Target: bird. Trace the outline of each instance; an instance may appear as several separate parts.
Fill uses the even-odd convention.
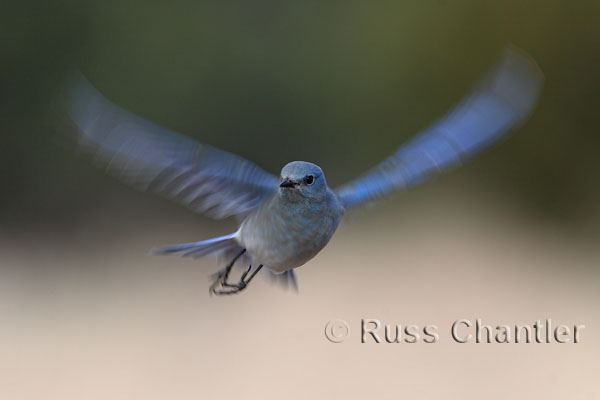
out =
[[[423,183],[440,173],[460,165],[473,156],[506,136],[526,121],[537,104],[543,84],[543,74],[535,61],[524,51],[509,45],[491,69],[467,96],[441,118],[361,176],[335,189],[329,188],[322,168],[310,162],[294,161],[285,165],[278,176],[268,173],[257,165],[236,155],[223,151],[147,121],[119,107],[101,95],[81,73],[73,73],[68,79],[61,101],[61,125],[75,137],[80,149],[89,154],[111,174],[141,190],[168,197],[196,212],[218,219],[235,217],[241,222],[238,229],[230,234],[201,241],[162,247],[153,250],[152,254],[179,254],[185,257],[221,256],[230,261],[213,276],[214,280],[210,288],[210,294],[227,295],[241,293],[262,268],[278,280],[297,290],[297,283],[294,271],[317,255],[328,243],[348,210]],[[237,282],[230,282],[230,272],[236,262],[246,267]]]

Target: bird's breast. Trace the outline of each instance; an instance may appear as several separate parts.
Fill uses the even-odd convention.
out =
[[[283,271],[303,265],[317,254],[329,241],[337,228],[342,215],[342,210],[337,203],[331,203],[328,198],[320,202],[312,202],[296,203],[282,202],[279,198],[275,197],[247,217],[240,229],[238,237],[255,264],[262,264],[275,271]]]

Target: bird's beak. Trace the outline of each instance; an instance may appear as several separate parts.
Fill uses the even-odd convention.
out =
[[[285,178],[280,184],[279,186],[283,188],[287,188],[294,187],[298,184],[288,178]]]

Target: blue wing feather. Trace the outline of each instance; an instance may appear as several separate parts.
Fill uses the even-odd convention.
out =
[[[65,92],[63,107],[64,118],[84,151],[93,154],[97,162],[105,166],[108,172],[142,190],[150,191],[173,199],[196,211],[217,218],[246,214],[277,189],[278,179],[252,163],[237,156],[197,142],[192,139],[158,126],[120,108],[107,100],[80,74],[76,73],[72,76]]]
[[[433,176],[435,172],[446,170],[461,163],[495,142],[524,121],[536,105],[542,85],[543,77],[537,66],[530,58],[514,48],[508,48],[498,66],[478,86],[471,95],[464,100],[445,116],[363,176],[339,188],[337,193],[343,205],[348,208],[424,182]]]

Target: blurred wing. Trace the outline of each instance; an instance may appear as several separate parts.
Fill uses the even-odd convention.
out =
[[[171,198],[198,212],[205,213],[215,218],[223,218],[234,215],[243,215],[256,207],[263,199],[276,190],[278,179],[254,164],[230,153],[224,152],[153,124],[122,109],[105,99],[81,74],[77,74],[68,85],[64,105],[64,111],[71,129],[75,128],[79,144],[87,153],[92,153],[99,162],[106,166],[108,172],[142,190],[149,191]]]
[[[543,75],[533,60],[514,49],[508,48],[498,66],[479,85],[474,92],[440,120],[364,175],[338,189],[337,193],[344,206],[348,208],[421,183],[432,177],[435,172],[446,170],[462,162],[495,142],[525,120],[533,110],[541,90]]]

